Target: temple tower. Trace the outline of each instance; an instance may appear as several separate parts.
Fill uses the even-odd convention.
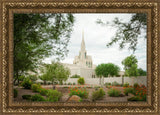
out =
[[[84,36],[84,32],[82,32],[82,36],[81,47],[79,52],[79,56],[75,56],[73,63],[74,64],[79,65],[85,67],[92,68],[92,60],[91,56],[88,56],[87,53],[85,45]]]

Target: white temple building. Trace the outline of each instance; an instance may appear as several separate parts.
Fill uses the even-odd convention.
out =
[[[79,55],[77,57],[76,55],[73,61],[73,64],[69,64],[63,63],[63,65],[69,68],[71,73],[70,77],[76,74],[82,76],[80,77],[89,78],[95,78],[96,76],[95,71],[96,65],[93,64],[92,57],[88,55],[87,54],[86,48],[85,45],[84,36],[84,32],[82,35],[81,49],[80,47]]]
[[[80,75],[81,77],[88,78],[95,78],[97,77],[95,73],[96,64],[95,66],[93,63],[92,58],[89,54],[88,56],[87,54],[84,38],[84,31],[82,34],[82,38],[81,47],[79,53],[79,54],[77,57],[76,55],[73,61],[73,64],[62,63],[64,66],[69,68],[70,70],[70,77],[74,75]],[[119,77],[120,75],[121,77],[124,75],[124,71],[120,71],[119,73]]]

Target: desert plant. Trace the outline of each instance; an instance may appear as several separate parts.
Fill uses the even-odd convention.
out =
[[[55,102],[59,101],[62,95],[62,93],[56,90],[50,90],[52,89],[48,90],[47,97],[47,101],[54,102]]]
[[[33,96],[29,95],[22,95],[22,98],[27,100],[31,100],[31,97]]]
[[[29,78],[25,78],[23,82],[20,84],[26,89],[31,89],[32,82]]]
[[[14,89],[14,97],[15,99],[18,95],[18,90],[16,89]]]
[[[82,98],[87,98],[88,97],[88,93],[85,88],[81,88],[81,89],[75,87],[75,88],[70,89],[70,91],[69,96],[76,95]]]
[[[124,85],[123,83],[123,87],[128,87],[129,85],[129,83],[127,81]]]
[[[105,94],[104,90],[102,89],[104,88],[99,88],[99,90],[93,92],[92,95],[92,100],[94,101],[100,99],[102,99]]]
[[[36,94],[32,96],[31,99],[33,101],[45,101],[45,98],[39,94]]]
[[[112,88],[110,89],[109,89],[107,93],[108,93],[109,96],[114,97],[119,97],[121,93],[122,92],[117,89],[113,88]]]
[[[34,92],[38,92],[41,87],[41,85],[39,84],[32,84],[31,88]]]
[[[83,85],[85,84],[84,78],[82,77],[81,76],[78,80],[78,84]]]

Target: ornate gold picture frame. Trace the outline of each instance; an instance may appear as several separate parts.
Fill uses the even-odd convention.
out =
[[[60,1],[54,0],[39,0],[35,1],[9,0],[1,0],[0,5],[0,24],[1,28],[0,35],[0,76],[1,74],[0,81],[1,83],[0,88],[1,96],[0,94],[1,100],[1,112],[0,114],[45,114],[67,114],[71,113],[74,114],[78,113],[87,114],[99,114],[97,113],[106,114],[110,113],[119,114],[128,114],[133,113],[140,114],[144,113],[145,114],[159,114],[160,110],[159,103],[160,103],[159,94],[159,88],[158,86],[160,82],[159,79],[159,74],[160,62],[159,55],[160,51],[159,45],[160,41],[159,22],[160,24],[159,16],[160,2],[157,0],[151,1],[153,0],[122,0],[118,1],[108,0],[64,0]],[[30,102],[14,102],[13,99],[13,91],[12,93],[13,87],[13,13],[48,13],[50,12],[55,13],[147,13],[147,101],[143,102],[109,103],[58,103]]]

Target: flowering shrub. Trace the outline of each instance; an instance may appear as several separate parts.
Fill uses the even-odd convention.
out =
[[[146,101],[146,97],[147,91],[146,87],[143,85],[139,86],[139,84],[136,88],[135,86],[135,96],[139,97],[141,101]]]
[[[131,90],[131,87],[124,87],[124,93],[127,92],[127,90],[130,90],[130,91],[128,91],[129,92],[133,94],[136,96],[129,98],[128,101],[146,101],[146,94],[147,94],[147,90],[146,87],[144,85],[139,85],[137,83],[133,85],[133,90]],[[130,89],[129,89],[130,88]]]
[[[111,83],[107,82],[105,84],[106,88],[109,88],[111,85]]]
[[[82,88],[80,89],[76,87],[75,88],[71,88],[69,94],[69,96],[76,95],[82,98],[87,98],[88,97],[88,93],[85,88]]]
[[[133,86],[134,88],[139,87],[139,84],[137,83],[136,82]]]
[[[115,88],[110,88],[112,89],[109,89],[107,93],[108,93],[109,96],[114,97],[119,97],[121,93],[121,91],[119,91],[119,90]]]

